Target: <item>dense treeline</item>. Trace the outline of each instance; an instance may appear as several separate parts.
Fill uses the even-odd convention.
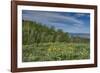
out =
[[[22,32],[23,36],[22,35],[23,39],[23,45],[27,45],[35,43],[39,43],[42,42],[40,43],[53,42],[89,42],[89,39],[83,38],[77,37],[79,36],[75,37],[71,37],[69,34],[69,33],[66,32],[66,33],[61,30],[62,29],[54,30],[56,29],[52,26],[53,27],[48,27],[45,25],[43,25],[40,23],[29,21],[27,21],[23,20],[22,28]]]

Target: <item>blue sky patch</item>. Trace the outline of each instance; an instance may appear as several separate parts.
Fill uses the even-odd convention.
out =
[[[25,20],[34,21],[38,23],[42,23],[40,24],[45,25],[49,27],[53,27],[52,26],[56,28],[54,29],[61,29],[65,32],[76,33],[90,33],[90,13],[83,13],[69,12],[60,12],[46,11],[42,11],[28,10],[22,10],[22,19]]]

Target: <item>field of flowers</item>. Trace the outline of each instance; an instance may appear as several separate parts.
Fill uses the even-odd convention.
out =
[[[55,42],[57,43],[37,43],[39,44],[35,43],[31,45],[23,45],[22,54],[23,52],[22,56],[23,54],[22,61],[24,62],[39,61],[51,61],[66,60],[76,60],[85,59],[89,59],[90,57],[90,47],[89,43],[65,43],[61,42],[63,43],[59,42],[61,43],[57,42],[59,43]]]

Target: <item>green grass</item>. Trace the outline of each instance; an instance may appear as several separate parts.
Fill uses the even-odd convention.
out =
[[[90,57],[90,48],[89,43],[38,43],[40,44],[35,43],[31,45],[23,45],[22,54],[23,55],[22,60],[24,62],[39,61],[51,61],[66,60],[76,60],[85,59],[89,59]]]

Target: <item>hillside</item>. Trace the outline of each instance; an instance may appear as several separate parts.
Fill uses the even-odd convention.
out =
[[[40,61],[49,61],[66,60],[72,60],[89,59],[90,57],[90,50],[89,39],[84,38],[80,38],[79,36],[74,37],[70,37],[70,34],[67,32],[63,32],[61,29],[55,30],[55,27],[49,27],[43,24],[35,22],[29,21],[24,21],[23,19],[22,30],[22,57],[23,55],[22,60],[23,62]]]
[[[23,44],[31,44],[35,42],[36,43],[45,42],[43,43],[48,42],[68,42],[70,38],[69,39],[69,35],[66,31],[66,33],[61,30],[62,29],[56,30],[55,29],[52,25],[52,27],[48,27],[44,25],[43,25],[40,23],[38,23],[30,21],[24,21],[23,19],[23,26],[22,24],[23,30],[22,28],[23,36]]]

